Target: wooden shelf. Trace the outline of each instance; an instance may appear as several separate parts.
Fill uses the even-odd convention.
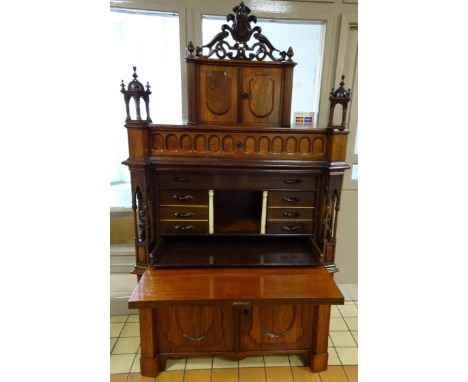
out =
[[[270,236],[242,237],[216,237],[166,237],[153,253],[153,266],[158,267],[168,267],[172,268],[181,267],[268,267],[277,266],[281,267],[300,266],[316,266],[321,265],[319,255],[313,247],[310,237],[274,237]]]

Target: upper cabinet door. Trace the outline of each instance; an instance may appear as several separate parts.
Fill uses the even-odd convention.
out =
[[[282,69],[278,68],[246,67],[240,69],[240,74],[242,81],[242,88],[240,92],[241,104],[241,122],[249,124],[281,124]]]
[[[232,66],[201,65],[199,71],[199,102],[200,122],[205,123],[229,123],[236,122],[238,118],[238,91],[237,68]]]

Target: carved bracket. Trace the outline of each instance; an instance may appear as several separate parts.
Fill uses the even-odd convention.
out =
[[[194,58],[193,51],[197,57],[208,58],[214,55],[221,59],[251,60],[256,59],[261,62],[267,57],[273,61],[279,62],[284,61],[292,61],[291,59],[294,54],[293,50],[290,46],[288,51],[281,51],[275,48],[266,36],[261,33],[262,31],[261,27],[257,26],[252,27],[250,23],[257,23],[257,17],[253,15],[249,15],[252,10],[242,2],[239,5],[233,8],[235,14],[229,13],[225,19],[232,22],[232,26],[225,24],[222,25],[221,30],[208,44],[195,48],[191,40],[189,42],[187,48],[189,58]],[[230,35],[235,42],[233,46],[225,40]],[[253,45],[249,46],[248,41],[253,37],[256,41]],[[204,49],[208,50],[207,54],[203,54]]]

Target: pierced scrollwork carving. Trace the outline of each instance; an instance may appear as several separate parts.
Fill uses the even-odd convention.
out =
[[[146,216],[142,201],[142,196],[141,192],[139,188],[137,188],[134,201],[132,204],[132,207],[136,215],[137,229],[137,242],[140,243],[144,242],[146,239],[145,229],[146,225]]]
[[[188,57],[192,58],[195,50],[195,57],[208,58],[214,55],[221,59],[250,60],[256,59],[261,62],[267,58],[278,62],[291,61],[294,54],[293,50],[290,46],[288,51],[281,51],[275,48],[266,36],[262,34],[262,30],[260,26],[251,27],[251,23],[257,23],[257,17],[253,15],[249,15],[252,10],[242,2],[239,5],[233,8],[235,14],[229,13],[225,19],[232,22],[232,26],[225,24],[222,25],[221,30],[208,44],[195,48],[191,40],[187,45]],[[232,45],[225,40],[230,34],[235,43]],[[249,46],[248,41],[253,37],[256,41],[253,45]],[[204,49],[208,50],[207,54],[203,54]]]

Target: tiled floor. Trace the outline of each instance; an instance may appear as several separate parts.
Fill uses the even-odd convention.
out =
[[[357,382],[358,365],[358,329],[357,324],[358,314],[357,300],[346,300],[345,305],[332,307],[331,316],[329,346],[329,366],[326,372],[312,373],[308,367],[304,367],[298,356],[269,356],[249,357],[238,362],[215,357],[197,358],[187,358],[176,360],[169,360],[165,371],[161,372],[157,378],[142,377],[139,373],[139,359],[140,355],[138,315],[130,315],[111,316],[110,325],[110,342],[111,356],[110,365],[110,382],[287,382]],[[352,290],[347,293],[342,289],[346,297],[357,296]]]

